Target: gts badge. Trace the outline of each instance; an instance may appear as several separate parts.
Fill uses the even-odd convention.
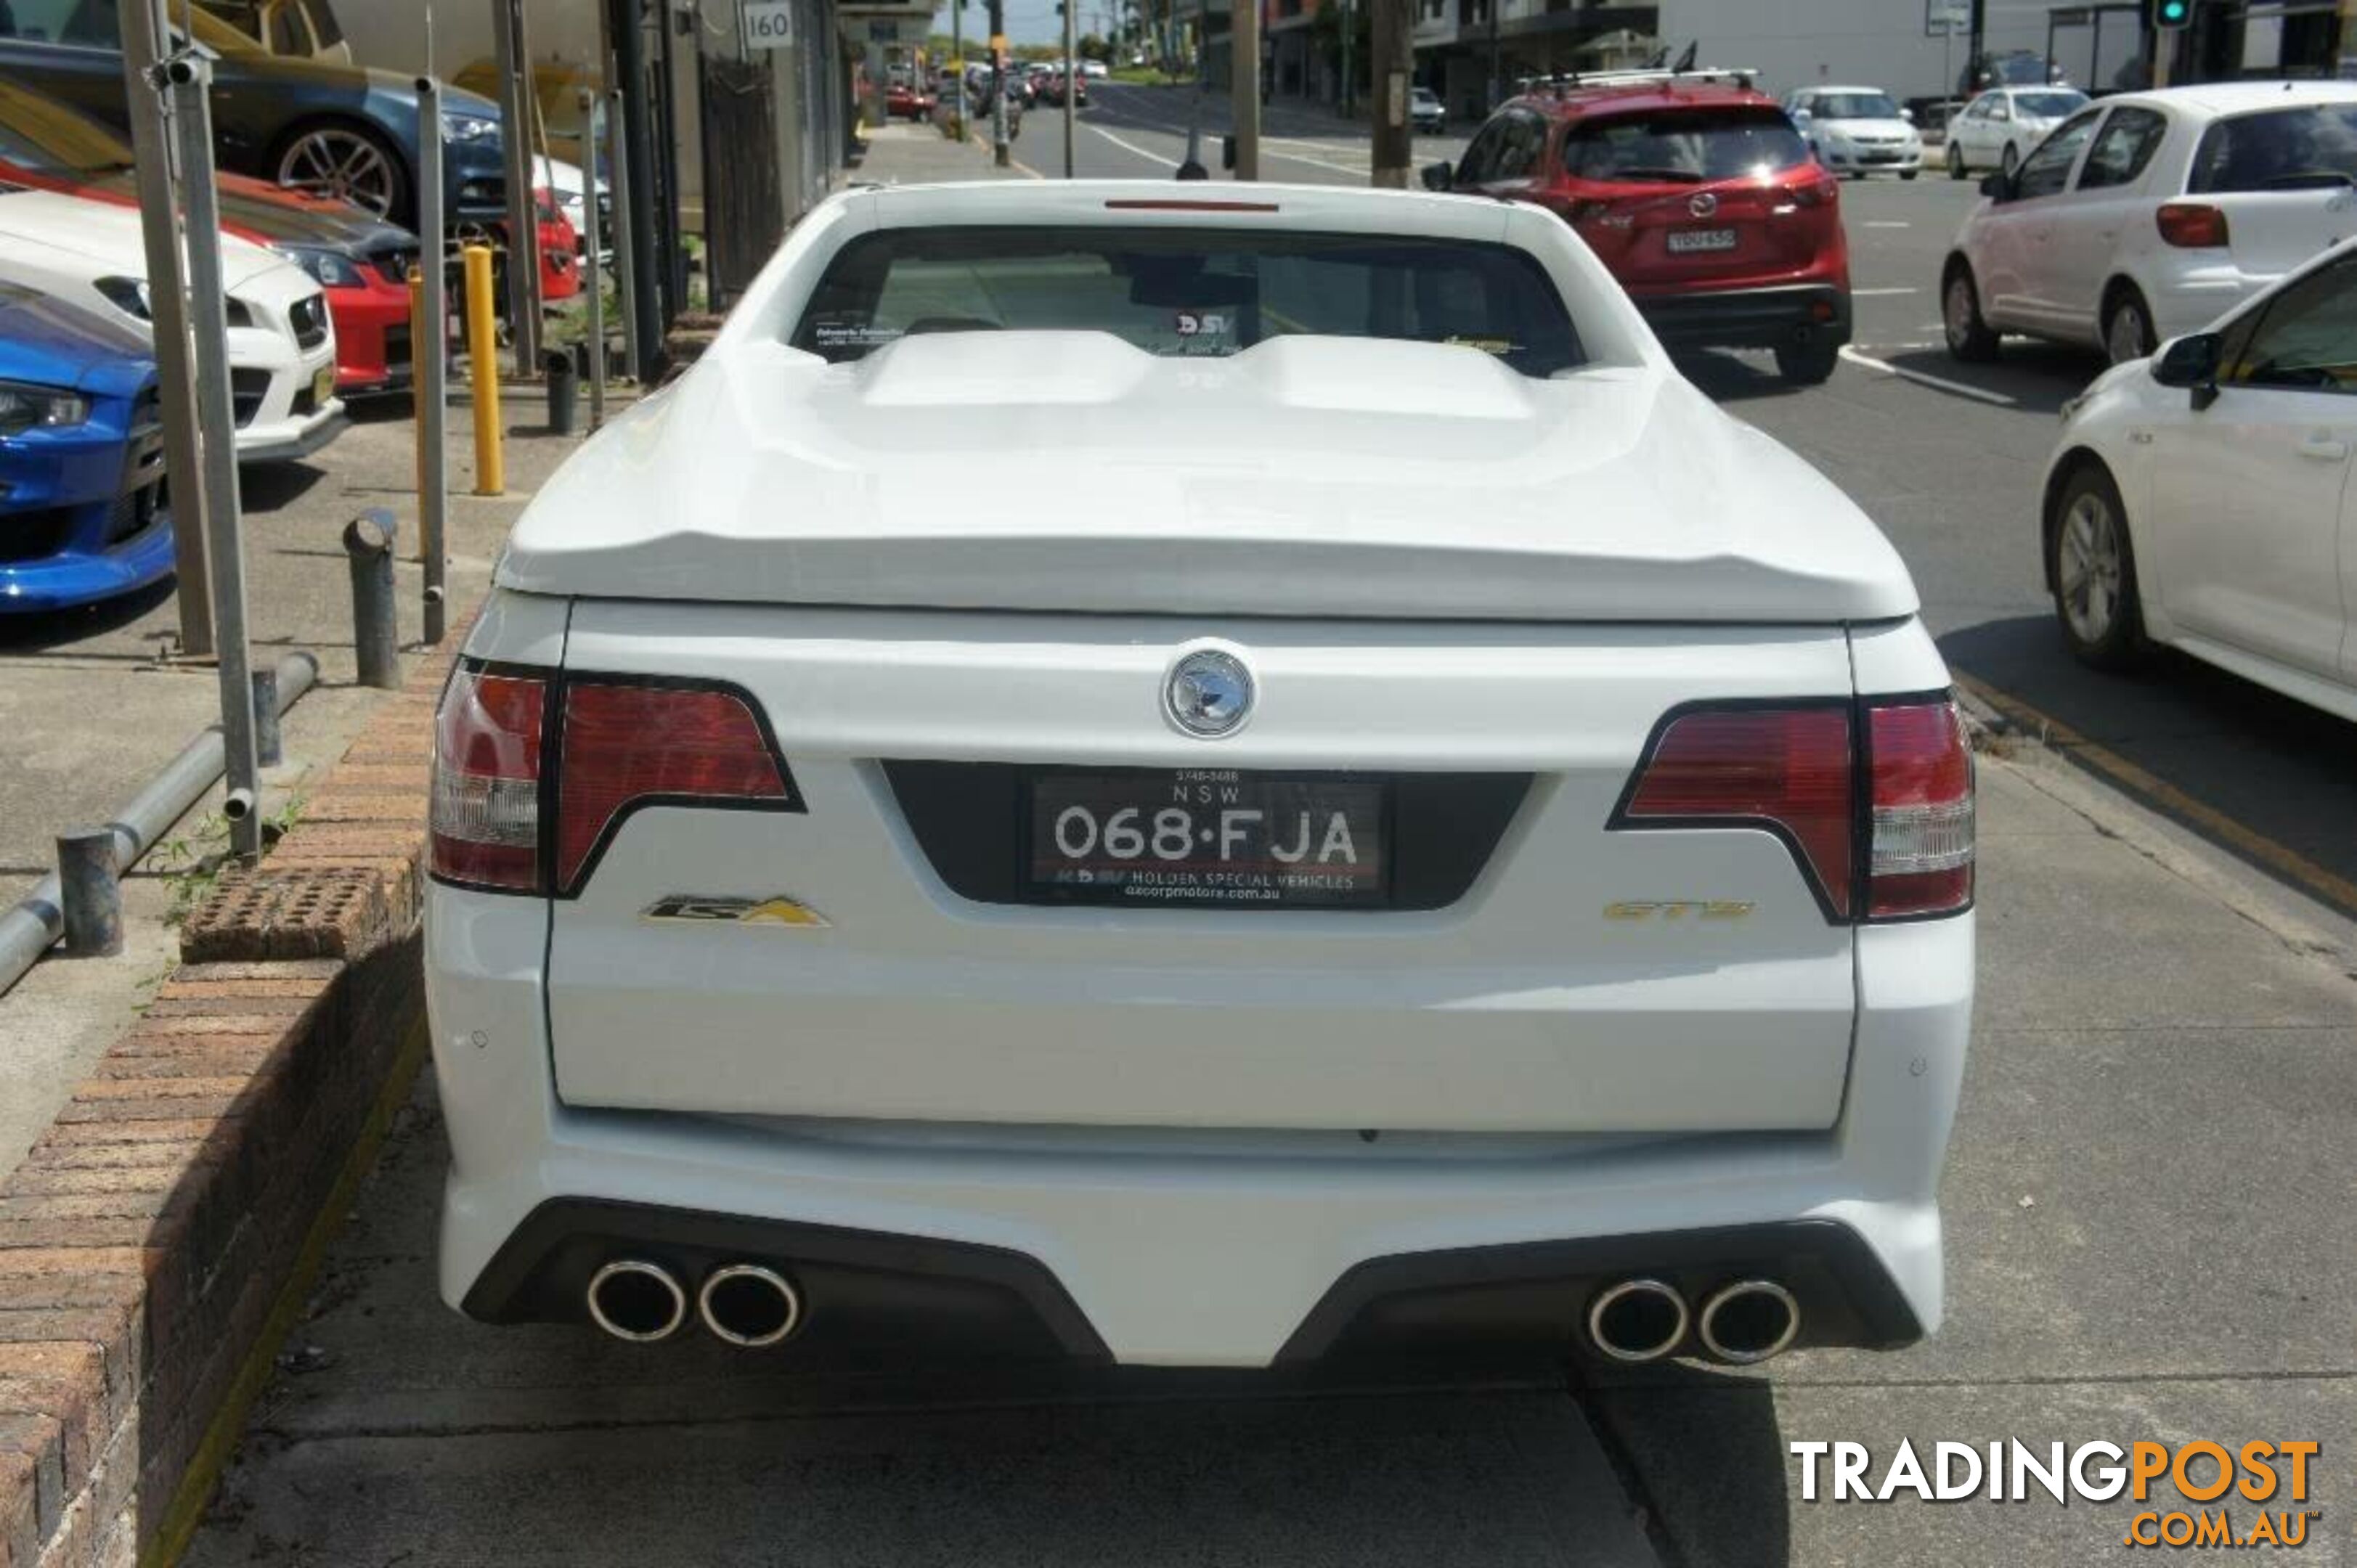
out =
[[[1727,900],[1685,900],[1665,901],[1629,900],[1608,904],[1602,912],[1607,919],[1628,922],[1698,920],[1703,921],[1738,920],[1749,917],[1755,907],[1752,902]]]
[[[831,923],[812,908],[791,897],[778,896],[761,899],[694,895],[671,895],[658,900],[642,912],[640,918],[649,921],[705,923],[725,923],[809,929],[827,929]]]

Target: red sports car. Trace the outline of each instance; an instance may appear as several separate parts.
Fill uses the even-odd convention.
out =
[[[1569,222],[1625,288],[1663,342],[1672,349],[1712,347],[1772,349],[1781,375],[1803,385],[1825,381],[1851,331],[1851,295],[1837,179],[1820,166],[1780,107],[1738,72],[1617,73],[1537,85],[1491,115],[1455,166],[1436,164],[1424,174],[1427,187],[1539,204]]]
[[[888,86],[887,95],[887,113],[889,117],[904,117],[921,122],[931,115],[937,101],[931,92],[914,83],[903,81],[893,82]]]

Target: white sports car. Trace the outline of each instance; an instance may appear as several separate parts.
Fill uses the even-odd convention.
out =
[[[1943,1310],[1938,1177],[1966,1047],[1974,984],[1972,766],[1943,670],[1897,554],[1836,488],[1681,379],[1621,291],[1567,227],[1539,209],[1361,189],[1074,182],[855,190],[804,218],[691,372],[593,437],[533,499],[440,706],[426,952],[434,1045],[453,1152],[440,1258],[446,1299],[490,1321],[575,1319],[650,1341],[693,1323],[742,1346],[947,1335],[1105,1361],[1255,1367],[1398,1344],[1528,1344],[1635,1362],[1684,1352],[1749,1363],[1798,1344],[1897,1346],[1934,1329]],[[1050,512],[964,476],[1015,451],[1051,455],[1062,480],[1103,502]]]
[[[2357,434],[2357,242],[2348,242],[2202,331],[2170,342],[2155,358],[2113,367],[2072,405],[2046,480],[2042,538],[2047,579],[2067,641],[2081,660],[2100,668],[2126,668],[2162,643],[2347,719],[2357,720],[2357,642],[2351,639],[2350,607],[2357,602],[2357,500],[2347,486]]]
[[[318,451],[348,426],[344,405],[335,395],[336,349],[333,325],[318,284],[298,266],[269,251],[224,233],[221,243],[236,450],[240,463],[291,460]],[[11,284],[32,287],[107,317],[150,322],[142,224],[136,209],[0,183],[0,264]]]

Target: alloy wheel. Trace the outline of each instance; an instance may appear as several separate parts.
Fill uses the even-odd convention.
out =
[[[1943,323],[1950,347],[1953,349],[1968,341],[1973,332],[1977,309],[1972,285],[1961,272],[1950,280],[1943,301]]]
[[[334,127],[321,127],[305,134],[285,149],[277,173],[278,182],[314,196],[350,202],[380,218],[390,213],[399,181],[390,160],[375,143],[357,132]]]
[[[2061,607],[2074,637],[2083,645],[2101,644],[2111,635],[2119,608],[2123,566],[2117,521],[2102,497],[2084,492],[2076,498],[2064,518],[2057,548],[2057,582]]]
[[[2105,344],[2110,363],[2118,364],[2146,357],[2152,352],[2151,335],[2141,302],[2132,297],[2122,302],[2112,313],[2106,327]]]

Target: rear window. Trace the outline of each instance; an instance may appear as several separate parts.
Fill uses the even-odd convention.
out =
[[[2207,130],[2196,151],[2187,189],[2194,193],[2220,193],[2322,188],[2357,183],[2357,102],[2300,105],[2219,120]]]
[[[2019,92],[2014,95],[2014,102],[2019,113],[2032,117],[2057,119],[2068,116],[2089,102],[2087,95],[2072,91]]]
[[[1104,226],[888,229],[852,240],[832,259],[794,331],[793,344],[840,364],[909,334],[1014,329],[1101,330],[1161,356],[1226,356],[1282,335],[1325,335],[1448,343],[1483,349],[1522,373],[1542,377],[1583,362],[1576,330],[1558,293],[1536,259],[1511,246],[1405,236]]]
[[[1577,121],[1566,134],[1563,156],[1568,174],[1590,181],[1696,183],[1775,173],[1804,165],[1811,157],[1805,143],[1781,112],[1762,106]]]

